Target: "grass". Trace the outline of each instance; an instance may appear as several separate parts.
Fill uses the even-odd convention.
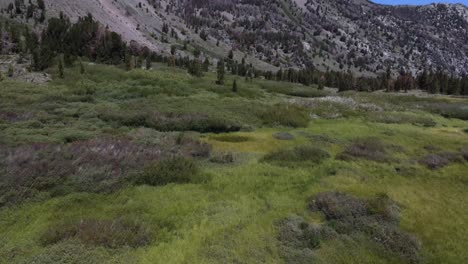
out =
[[[353,98],[358,105],[350,115],[345,114],[333,119],[322,118],[310,119],[309,112],[314,108],[290,108],[282,94],[268,92],[270,82],[259,80],[251,82],[238,81],[240,89],[238,94],[230,92],[228,83],[225,88],[214,84],[215,76],[210,73],[200,80],[181,71],[158,66],[158,70],[125,72],[108,66],[87,65],[87,74],[81,77],[77,68],[66,69],[65,79],[38,86],[8,81],[0,85],[0,148],[6,156],[16,153],[37,153],[28,151],[37,144],[48,147],[25,163],[15,162],[9,164],[5,158],[0,159],[0,176],[14,168],[29,172],[27,164],[50,164],[52,158],[65,168],[64,183],[55,180],[56,187],[72,186],[67,191],[54,193],[40,189],[30,198],[0,208],[0,263],[106,263],[282,263],[286,261],[279,237],[279,223],[295,215],[292,227],[326,227],[329,223],[323,213],[309,210],[309,199],[325,192],[339,192],[363,202],[383,195],[400,207],[398,230],[411,235],[421,242],[420,257],[426,263],[463,263],[468,256],[465,250],[468,246],[468,207],[467,180],[467,162],[461,160],[433,170],[418,162],[427,155],[449,152],[463,154],[462,147],[468,145],[467,122],[458,118],[447,118],[427,108],[426,104],[443,103],[459,105],[467,104],[464,100],[445,98],[421,98],[361,93],[338,95]],[[344,239],[340,236],[317,240],[298,240],[312,242],[314,263],[403,263],[402,259],[389,248],[397,248],[404,244],[384,245],[373,240],[364,231]],[[230,133],[205,133],[189,131],[167,131],[143,124],[124,124],[119,121],[103,118],[102,113],[147,115],[148,111],[181,116],[194,113],[240,125],[242,130]],[[413,118],[428,118],[436,122],[431,127],[412,122],[376,122],[360,104],[374,103],[386,112],[407,113]],[[115,186],[104,175],[118,175],[130,181],[135,180],[145,168],[147,175],[169,175],[164,182],[170,184],[116,185],[112,192],[91,191],[83,187]],[[192,165],[179,168],[180,161],[168,166],[158,165],[159,155],[147,155],[149,149],[168,157],[176,152],[194,160],[198,167],[197,174],[202,180],[173,182],[174,177],[192,175]],[[360,143],[358,153],[385,153],[385,162],[374,162],[372,154],[342,160],[335,157]],[[76,148],[95,141],[108,144],[113,151],[98,151],[100,158],[80,163],[81,158],[102,148],[95,146]],[[82,78],[95,84],[96,90],[76,93],[75,87]],[[287,140],[274,138],[278,132],[294,135]],[[281,157],[274,162],[261,162],[265,155]],[[311,163],[319,153],[328,153],[330,157]],[[87,235],[97,228],[107,231],[94,237]],[[45,233],[58,234],[48,243],[44,243]],[[382,212],[382,203],[375,202],[371,210]],[[101,141],[102,137],[126,143],[124,148],[112,141]],[[278,166],[277,160],[291,164],[296,166]],[[91,166],[90,170],[81,170],[76,164]],[[69,167],[77,170],[72,176],[66,173]],[[145,235],[133,240],[133,233]],[[298,115],[301,121],[291,125]],[[273,109],[289,110],[285,114]],[[101,170],[105,173],[89,174]],[[315,151],[294,151],[304,149]]]

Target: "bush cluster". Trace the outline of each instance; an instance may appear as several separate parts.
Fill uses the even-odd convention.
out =
[[[331,157],[329,153],[322,149],[311,146],[299,146],[292,149],[286,150],[280,150],[270,153],[263,157],[263,162],[278,163],[281,165],[298,164],[302,162],[308,162],[316,164],[321,163],[322,161]]]
[[[199,168],[193,160],[179,156],[175,156],[161,160],[145,168],[143,173],[138,177],[137,182],[139,184],[144,184],[154,186],[159,186],[166,185],[172,183],[188,183],[192,182],[196,180],[199,172]]]
[[[438,153],[432,153],[425,156],[419,160],[419,163],[423,165],[432,170],[440,169],[449,165],[452,163],[459,162],[463,162],[463,156],[462,158],[463,153],[459,153],[453,152],[440,152]]]
[[[97,138],[91,140],[77,141],[67,144],[38,143],[11,147],[0,145],[0,202],[0,206],[17,203],[33,197],[42,192],[55,196],[67,194],[71,192],[112,192],[131,182],[129,176],[133,174],[137,174],[146,166],[161,158],[166,152],[181,156],[208,157],[211,150],[210,146],[193,139],[184,139],[177,144],[168,138],[162,144],[148,144],[136,143],[128,139],[106,138]]]
[[[377,243],[383,246],[384,249],[393,254],[410,263],[418,263],[422,262],[422,257],[420,253],[421,247],[420,242],[412,235],[401,230],[399,226],[399,208],[387,195],[381,195],[368,199],[362,199],[346,194],[334,192],[320,193],[310,200],[309,207],[312,211],[321,212],[327,220],[326,225],[334,230],[341,235],[352,236],[355,234],[362,234]]]
[[[420,126],[428,127],[432,127],[437,124],[434,120],[428,117],[424,117],[413,114],[404,113],[396,112],[388,112],[384,113],[375,113],[369,114],[367,118],[372,122],[376,122],[390,124],[410,124]]]
[[[120,111],[115,109],[110,111],[102,111],[99,116],[103,121],[117,122],[119,125],[133,127],[146,127],[165,132],[176,131],[194,131],[202,133],[214,133],[235,132],[241,130],[241,125],[221,118],[217,118],[202,114],[192,113],[188,114],[174,113],[144,112],[145,111]]]
[[[267,109],[260,114],[260,117],[266,125],[276,126],[297,127],[307,127],[310,120],[309,113],[305,108],[296,105],[286,104],[277,104]]]
[[[88,219],[84,219],[74,223],[62,224],[50,227],[41,237],[41,242],[45,245],[56,244],[62,241],[72,239],[76,239],[87,245],[100,246],[111,248],[131,247],[136,248],[146,246],[151,242],[152,236],[149,230],[146,226],[139,222],[126,219],[106,220]]]
[[[358,158],[365,159],[378,162],[386,162],[390,160],[386,148],[388,147],[377,138],[360,138],[355,140],[352,144],[345,148],[345,150],[337,156],[338,159],[345,160],[352,160]]]
[[[234,154],[230,152],[227,152],[223,153],[219,153],[215,154],[211,157],[210,161],[214,163],[225,164],[227,164],[234,163],[236,158]]]
[[[430,111],[441,115],[447,118],[455,118],[464,120],[468,120],[468,108],[465,104],[445,103],[428,103],[430,104],[426,104],[425,108]]]

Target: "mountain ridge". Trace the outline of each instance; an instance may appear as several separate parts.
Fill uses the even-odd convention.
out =
[[[332,1],[314,0],[271,1],[261,0],[214,0],[210,1],[188,0],[167,1],[163,0],[131,0],[127,1],[107,0],[60,1],[45,0],[49,16],[57,16],[61,11],[73,20],[91,13],[96,20],[123,36],[126,41],[135,41],[155,51],[170,55],[172,46],[176,46],[178,56],[191,55],[193,50],[200,50],[206,57],[219,58],[226,57],[231,49],[235,59],[239,61],[243,58],[257,68],[274,71],[283,68],[302,68],[312,66],[323,71],[350,71],[360,75],[372,75],[383,72],[389,66],[395,72],[403,70],[415,74],[427,68],[434,70],[441,69],[449,73],[460,75],[468,73],[468,7],[460,4],[432,4],[420,6],[399,5],[395,6],[382,5],[365,0],[336,0]]]

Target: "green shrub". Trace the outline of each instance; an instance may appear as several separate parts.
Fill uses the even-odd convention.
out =
[[[442,152],[438,152],[440,153],[435,153],[429,154],[420,159],[419,162],[421,164],[432,170],[440,169],[449,165],[452,163],[461,162],[463,162],[463,158],[460,154],[464,155],[462,154],[464,153]]]
[[[298,216],[291,216],[279,222],[279,230],[278,239],[280,243],[280,255],[286,264],[301,264],[314,263],[314,250],[320,247],[321,239],[322,241],[321,227],[307,223],[304,219]]]
[[[130,110],[111,109],[101,110],[99,117],[105,121],[117,122],[119,125],[133,127],[145,127],[152,128],[156,130],[164,132],[181,131],[194,131],[202,133],[214,133],[235,132],[241,130],[241,125],[224,119],[196,113],[185,114],[177,113],[168,113],[150,112],[143,110],[136,111]]]
[[[287,165],[289,163],[293,163],[308,162],[312,163],[317,164],[330,157],[329,153],[321,149],[311,146],[299,146],[292,149],[286,150],[280,150],[267,154],[263,159],[263,161],[273,163],[278,163]]]
[[[293,96],[310,98],[317,97],[324,97],[329,95],[329,93],[325,91],[312,87],[299,84],[286,83],[280,82],[273,82],[265,81],[260,84],[262,88],[266,90],[271,93],[275,93]]]
[[[338,159],[345,160],[352,160],[356,158],[366,159],[368,160],[380,162],[386,162],[390,159],[387,153],[385,144],[384,144],[377,138],[361,138],[355,140],[352,144],[347,147],[342,153],[337,156]]]
[[[235,143],[246,142],[250,140],[250,138],[246,136],[225,134],[223,135],[218,135],[211,138],[214,139],[214,140],[224,142]]]
[[[214,163],[225,164],[229,164],[235,162],[235,158],[234,154],[230,152],[225,152],[227,153],[218,153],[212,156],[210,160],[210,161]]]
[[[468,146],[465,146],[461,148],[460,152],[461,156],[466,160],[464,161],[468,161]]]
[[[376,122],[390,124],[410,124],[427,127],[432,127],[437,124],[434,120],[428,117],[424,117],[413,114],[394,112],[385,112],[381,113],[373,113],[369,114],[367,118],[372,122]]]
[[[384,194],[368,199],[362,199],[346,194],[334,192],[325,192],[317,195],[310,201],[309,208],[314,211],[323,213],[327,221],[326,225],[334,230],[343,237],[353,236],[361,234],[378,244],[382,245],[385,250],[397,256],[406,262],[411,263],[419,263],[423,261],[420,253],[421,247],[420,242],[412,235],[401,230],[399,226],[399,208],[389,197]]]
[[[151,235],[148,228],[141,223],[124,219],[108,220],[85,219],[72,223],[62,224],[50,227],[41,237],[41,242],[45,245],[55,244],[68,239],[77,239],[86,245],[99,246],[110,248],[131,247],[135,248],[145,246],[151,242]]]
[[[432,112],[439,114],[447,118],[455,118],[464,120],[468,120],[468,105],[464,104],[446,103],[428,103],[425,108]]]
[[[105,264],[109,263],[109,264],[114,262],[110,261],[109,262],[110,256],[106,254],[106,252],[96,249],[92,249],[87,246],[82,244],[77,241],[65,241],[46,248],[44,251],[37,255],[32,256],[19,263],[24,264],[54,264],[58,263],[81,264],[92,264],[101,263]]]
[[[152,165],[146,167],[144,171],[138,179],[137,183],[141,184],[145,184],[153,186],[159,186],[166,185],[172,183],[189,183],[195,180],[199,171],[199,169],[195,162],[189,159],[179,156],[175,156],[177,157],[172,157],[161,160]]]
[[[296,105],[286,104],[277,104],[264,111],[260,114],[260,117],[266,125],[277,126],[300,127],[307,127],[310,120],[309,113],[305,108]]]
[[[294,135],[291,134],[287,132],[278,132],[273,135],[274,138],[280,140],[293,140],[295,139]]]

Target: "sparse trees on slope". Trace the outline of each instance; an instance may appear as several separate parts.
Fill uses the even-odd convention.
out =
[[[225,64],[223,59],[222,59],[218,61],[217,68],[217,79],[216,83],[219,85],[224,85],[225,71]]]

